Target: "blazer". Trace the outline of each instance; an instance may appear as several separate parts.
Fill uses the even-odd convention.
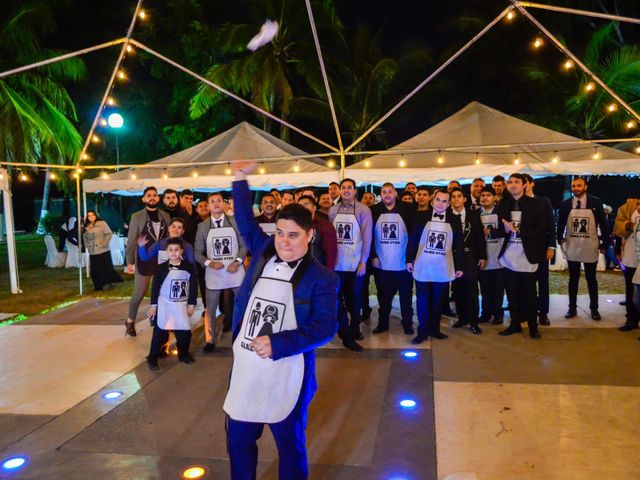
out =
[[[471,210],[465,206],[465,223],[462,227],[462,232],[464,248],[463,272],[465,277],[472,276],[477,276],[479,271],[478,261],[482,259],[487,260],[486,242],[483,227],[480,216],[480,210]],[[452,210],[451,213],[457,216]]]
[[[432,218],[433,210],[431,207],[429,210],[416,212],[412,225],[409,231],[409,237],[407,247],[406,259],[407,263],[414,263],[417,253],[421,236],[425,226]],[[448,208],[445,213],[445,221],[451,225],[453,235],[452,252],[455,271],[463,271],[464,259],[464,244],[462,232],[462,228],[459,216],[454,215]]]
[[[600,244],[598,249],[605,250],[608,246],[608,240],[610,236],[609,227],[603,207],[603,203],[601,199],[594,196],[586,195],[587,206],[593,213],[596,223],[600,230],[599,239]],[[561,203],[559,210],[557,229],[557,239],[559,243],[565,240],[565,230],[568,216],[572,208],[572,196]]]
[[[155,243],[168,235],[168,227],[170,222],[170,218],[168,214],[161,210],[157,210],[159,218],[161,222],[160,233],[156,239],[153,229],[147,227],[149,218],[146,208],[143,209],[133,214],[129,223],[129,227],[126,251],[126,264],[135,264],[138,271],[141,275],[153,275],[157,268],[157,260],[153,259],[145,261],[137,257],[137,253],[138,239],[144,232],[151,241],[147,246],[150,247]]]
[[[212,221],[210,216],[210,218],[199,223],[197,228],[194,249],[195,260],[202,266],[206,268],[205,262],[208,260],[207,253],[207,247],[206,242],[209,231],[212,227]],[[247,254],[247,249],[244,241],[240,233],[234,216],[223,215],[222,227],[230,227],[235,230],[238,240],[238,253],[236,258],[240,258],[243,262]]]
[[[528,262],[533,263],[539,263],[546,259],[546,245],[545,241],[546,235],[548,229],[544,209],[540,201],[528,196],[524,195],[518,200],[519,209],[522,213],[520,228],[520,236],[522,240],[523,249]],[[511,222],[511,213],[516,202],[512,196],[504,198],[497,208],[500,217]],[[502,256],[508,245],[506,240],[503,245],[499,256]],[[498,226],[503,236],[505,235],[504,224]]]
[[[309,250],[296,270],[292,279],[295,312],[298,328],[270,335],[273,361],[302,353],[305,361],[305,371],[301,393],[303,404],[309,403],[316,389],[314,349],[330,341],[337,331],[337,295],[339,281],[337,275],[314,259]],[[255,220],[252,209],[252,196],[247,181],[233,181],[232,191],[238,228],[251,254],[251,260],[244,280],[234,303],[232,329],[234,341],[239,332],[251,293],[267,262],[276,253],[274,238],[264,233]]]
[[[555,218],[551,202],[548,197],[540,196],[535,195],[534,198],[538,200],[541,204],[544,210],[545,217],[547,222],[547,231],[545,237],[546,248],[556,248],[556,237]]]

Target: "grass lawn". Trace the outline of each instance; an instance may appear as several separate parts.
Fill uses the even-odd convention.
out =
[[[24,293],[17,295],[10,294],[6,243],[0,244],[0,313],[16,313],[26,317],[34,315],[64,303],[90,297],[98,298],[121,298],[130,296],[133,289],[133,276],[122,273],[122,267],[116,267],[125,281],[109,291],[93,292],[93,286],[90,279],[84,278],[85,295],[81,297],[78,293],[78,269],[49,269],[44,266],[46,251],[43,238],[34,235],[17,236],[20,286]],[[604,294],[624,293],[624,280],[621,272],[598,272],[600,292]],[[567,294],[568,272],[552,272],[550,276],[550,293]],[[579,293],[587,294],[586,282],[582,279]],[[370,293],[375,295],[375,284],[371,280]]]

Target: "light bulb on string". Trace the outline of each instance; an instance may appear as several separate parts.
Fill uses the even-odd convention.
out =
[[[133,53],[134,51],[134,50],[133,46],[129,45],[127,45],[126,49],[127,53]]]
[[[266,173],[266,169],[263,162],[261,162],[261,167],[260,165],[259,172],[260,174],[264,174]]]
[[[333,159],[329,159],[327,162],[327,167],[330,168],[334,168],[335,166],[336,165],[334,160]]]
[[[106,103],[110,106],[115,106],[116,103],[114,98],[110,96],[109,98],[108,96]]]
[[[506,18],[509,21],[513,20],[516,16],[516,13],[512,10],[511,10],[507,13]]]
[[[198,178],[199,174],[197,170],[198,169],[194,169],[191,174],[193,178]]]
[[[544,41],[541,37],[537,37],[533,40],[532,45],[534,49],[538,49],[542,47],[544,45]]]
[[[298,163],[298,160],[295,160],[293,169],[295,173],[300,171],[300,167]]]
[[[164,180],[168,180],[169,176],[166,170],[164,171],[162,176]]]
[[[367,168],[369,168],[371,164],[370,160],[365,160],[364,162],[364,166]]]
[[[640,154],[640,145],[635,148],[635,152],[636,154]]]
[[[601,155],[599,151],[598,152],[598,147],[595,147],[593,156],[591,157],[595,160],[599,160],[601,157]]]
[[[404,157],[404,153],[403,155],[402,153],[401,158],[398,163],[399,167],[404,168],[406,165],[406,161]]]
[[[475,163],[476,165],[480,165],[481,161],[478,153],[476,153],[475,159]]]
[[[520,164],[520,160],[519,155],[518,153],[513,154],[515,155],[514,163],[515,165],[519,165]]]
[[[130,176],[130,177],[132,180],[136,180],[137,179],[137,175],[136,174],[132,172]]]
[[[439,149],[438,153],[437,162],[439,164],[443,164],[444,162],[444,158]]]
[[[101,118],[100,120],[100,124],[102,127],[106,127],[108,124],[107,120],[105,118]]]
[[[86,153],[84,153],[81,158],[82,160],[86,160],[85,161],[90,159],[89,155]]]
[[[91,139],[92,142],[94,143],[98,143],[100,142],[100,138],[99,136],[94,134]]]
[[[554,155],[551,161],[555,164],[556,162],[557,164],[559,160],[559,156],[558,158],[557,152],[554,151]]]
[[[117,77],[121,80],[127,79],[126,78],[126,74],[124,70],[125,69],[119,69],[117,73]]]
[[[141,20],[145,20],[147,16],[145,10],[141,9],[138,14],[138,16]]]
[[[72,177],[74,179],[78,179],[79,177],[79,173],[77,172],[73,172]]]
[[[103,180],[105,180],[109,179],[109,175],[105,172],[102,172],[100,176]]]
[[[569,59],[567,59],[563,64],[563,66],[564,70],[568,71],[574,68],[575,65],[573,61]]]
[[[1,171],[0,173],[0,180],[3,180],[4,179],[4,175]]]
[[[595,83],[591,82],[588,82],[584,87],[585,92],[590,93],[594,91],[595,89]]]
[[[230,162],[229,162],[226,169],[225,168],[225,173],[226,175],[230,175],[232,174],[232,170],[230,164]]]
[[[628,130],[635,129],[637,125],[635,121],[633,120],[628,120],[625,125]]]
[[[57,176],[55,172],[51,172],[49,176],[50,180],[56,180],[57,178]]]
[[[615,103],[610,103],[606,108],[607,112],[612,113],[617,111],[618,109],[618,105]]]
[[[19,176],[20,181],[25,182],[26,182],[30,179],[29,178],[24,172],[21,172]]]

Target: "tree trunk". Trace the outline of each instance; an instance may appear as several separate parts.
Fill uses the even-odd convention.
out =
[[[48,214],[48,207],[50,192],[51,183],[50,178],[50,169],[51,168],[47,167],[45,174],[44,186],[42,198],[42,202],[40,215],[38,224],[37,233],[41,235],[44,234],[43,221],[44,217]]]

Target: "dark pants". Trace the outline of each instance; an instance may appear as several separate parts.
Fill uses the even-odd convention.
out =
[[[625,281],[626,319],[626,323],[637,327],[639,325],[640,317],[640,313],[637,306],[634,303],[634,293],[635,289],[632,279],[636,271],[636,268],[626,267],[623,272]]]
[[[369,295],[370,279],[373,272],[373,268],[367,264],[366,272],[363,278],[363,284],[361,294],[361,318],[369,318],[372,310],[369,303]]]
[[[502,307],[504,294],[504,268],[489,270],[483,270],[479,272],[479,280],[482,299],[481,315],[482,321],[487,321],[493,316],[495,320],[503,318],[503,311]]]
[[[392,307],[392,300],[396,293],[399,294],[402,322],[401,320],[402,327],[411,327],[413,322],[412,294],[413,280],[412,274],[407,271],[386,271],[381,269],[373,268],[374,278],[378,295],[379,306],[378,323],[378,327],[385,328],[389,328],[389,318]]]
[[[451,283],[447,282],[446,288],[444,288],[442,292],[441,303],[441,312],[445,312],[445,314],[450,313],[451,309],[450,302],[452,294],[450,291]]]
[[[230,331],[232,327],[233,309],[235,298],[234,289],[228,289],[224,291],[221,300],[220,309],[224,316],[223,327],[223,331]]]
[[[590,310],[598,310],[598,285],[596,275],[597,262],[592,263],[584,263],[584,267],[585,277],[587,282],[590,301]],[[577,298],[581,264],[580,262],[576,262],[568,261],[569,279],[569,284],[568,288],[569,292],[569,310],[577,310]]]
[[[479,296],[478,285],[478,277],[475,275],[469,275],[465,272],[464,276],[453,281],[453,291],[458,321],[465,325],[478,326],[479,315],[478,294]]]
[[[336,272],[340,281],[338,296],[338,319],[339,325],[338,334],[343,341],[348,340],[352,340],[354,334],[359,333],[361,320],[361,308],[362,292],[364,281],[364,277],[357,277],[356,272]]]
[[[164,330],[156,325],[153,330],[149,355],[148,356],[148,360],[157,361],[158,356],[162,348],[169,340],[169,330]],[[188,356],[189,352],[189,347],[192,334],[191,330],[174,330],[174,334],[176,338],[178,353],[179,358],[184,358]]]
[[[308,478],[308,463],[306,451],[305,434],[308,406],[297,405],[285,420],[277,423],[268,424],[274,438],[278,450],[279,462],[279,480],[304,480]],[[257,440],[261,437],[265,424],[237,421],[227,417],[227,445],[231,468],[231,480],[255,480],[258,456]]]
[[[520,272],[513,271],[504,267],[504,277],[510,313],[511,321],[510,326],[519,328],[521,323],[526,322],[528,323],[530,333],[537,331],[536,300],[536,291],[535,287],[536,277],[536,273]]]
[[[198,281],[199,288],[202,301],[206,310],[206,285],[205,274],[206,270],[201,264],[197,263],[196,265],[197,269]]]
[[[638,284],[634,284],[633,302],[637,310],[640,311],[640,285]]]
[[[545,259],[538,264],[538,269],[536,273],[538,290],[537,295],[537,309],[539,314],[549,314],[549,261]]]
[[[425,336],[440,332],[440,320],[442,309],[442,299],[445,289],[448,293],[449,282],[422,282],[415,280],[416,290],[416,301],[417,313],[419,324],[418,331],[418,335]]]

